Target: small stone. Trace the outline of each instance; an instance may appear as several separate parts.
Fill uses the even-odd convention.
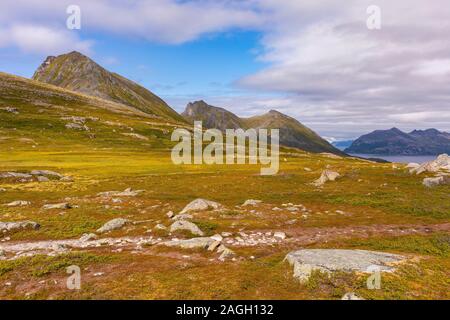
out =
[[[219,241],[215,241],[210,245],[209,246],[207,250],[209,251],[213,251],[221,245],[221,242]]]
[[[342,296],[341,300],[366,300],[363,298],[358,296],[354,293],[352,292],[348,292],[350,293],[345,293],[343,297]]]
[[[130,220],[121,218],[117,218],[109,221],[102,226],[102,227],[97,230],[97,232],[102,233],[108,232],[114,230],[122,228],[125,225],[132,222]]]
[[[198,228],[198,226],[191,222],[182,220],[181,221],[177,221],[173,223],[170,227],[170,232],[174,232],[180,230],[185,230],[190,231],[192,234],[202,236],[205,234]]]
[[[250,200],[246,200],[242,205],[243,206],[247,206],[251,205],[252,206],[256,206],[261,203],[263,202],[261,200],[257,200],[249,199]]]
[[[166,213],[166,216],[170,219],[171,217],[172,219],[174,215],[173,211],[170,211]]]
[[[32,203],[28,201],[16,200],[18,201],[14,201],[4,205],[10,207],[27,206],[31,204]]]
[[[167,228],[165,225],[161,224],[157,224],[155,227],[155,229],[160,230],[166,230]]]
[[[280,238],[278,239],[284,240],[286,238],[286,234],[283,232],[275,232],[274,235],[275,238]]]
[[[210,238],[216,241],[222,241],[223,239],[223,238],[220,234],[216,234],[214,235]]]
[[[212,209],[216,210],[222,207],[222,205],[216,202],[199,198],[199,199],[194,200],[187,205],[180,213],[181,214],[187,213],[195,211],[203,211],[207,210]]]
[[[98,238],[96,234],[92,233],[86,234],[88,233],[86,233],[81,236],[79,240],[83,242],[91,241],[96,239]]]
[[[68,203],[59,203],[57,204],[48,204],[43,206],[42,209],[46,210],[59,209],[69,209],[73,207]]]

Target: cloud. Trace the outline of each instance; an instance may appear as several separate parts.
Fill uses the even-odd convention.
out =
[[[263,20],[252,5],[253,1],[224,0],[213,1],[199,0],[184,1],[168,0],[137,0],[129,1],[99,0],[95,1],[87,0],[77,0],[76,3],[81,9],[82,30],[93,32],[101,31],[153,41],[172,44],[178,44],[197,39],[201,36],[210,33],[220,32],[235,28],[254,28],[262,25]],[[59,22],[59,27],[64,28],[67,17],[66,10],[69,5],[73,4],[73,0],[62,0],[56,2],[52,0],[3,0],[0,4],[0,19],[3,23],[23,21],[45,24]]]
[[[32,25],[14,25],[0,33],[0,46],[13,46],[19,48],[22,52],[29,53],[35,53],[51,55],[64,53],[68,51],[75,50],[82,52],[86,54],[90,54],[93,43],[92,41],[82,41],[74,34],[64,30],[58,29],[53,29],[45,27]]]

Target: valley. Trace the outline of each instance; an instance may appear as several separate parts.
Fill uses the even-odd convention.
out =
[[[248,164],[192,164],[174,165],[171,159],[171,151],[177,142],[171,141],[171,133],[178,128],[193,130],[189,122],[158,103],[154,110],[151,103],[134,105],[123,100],[77,91],[75,87],[65,88],[0,72],[0,299],[340,299],[349,292],[365,299],[449,299],[450,259],[450,191],[445,164],[411,167],[396,163],[379,163],[347,156],[333,149],[305,150],[281,144],[278,175],[260,176],[260,167]],[[284,258],[293,251],[318,249],[348,250],[349,257],[360,249],[401,255],[401,263],[395,264],[395,272],[382,273],[380,290],[366,287],[368,274],[355,269],[324,272],[313,269],[305,282],[296,279],[296,270]],[[68,290],[66,267],[77,265],[81,271],[81,289]],[[309,145],[320,145],[322,140],[302,140]],[[257,122],[262,119],[252,119],[248,127],[262,127]],[[434,184],[424,185],[426,179],[442,179]],[[274,124],[272,118],[261,123]]]

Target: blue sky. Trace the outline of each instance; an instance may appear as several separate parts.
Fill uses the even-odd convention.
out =
[[[374,31],[367,28],[369,0],[346,0],[345,4],[334,0],[299,1],[295,0],[127,0],[73,0],[2,0],[0,4],[0,71],[30,77],[47,55],[56,55],[75,50],[85,53],[106,68],[125,76],[152,90],[180,112],[189,101],[202,99],[211,104],[226,108],[241,116],[251,116],[275,109],[294,117],[327,138],[341,140],[355,137],[375,129],[385,129],[395,126],[406,131],[433,127],[450,132],[450,38],[450,12],[440,9],[448,5],[446,0],[435,0],[432,4],[419,0],[378,0],[382,28]],[[67,6],[77,4],[81,11],[81,30],[70,30],[66,28]]]

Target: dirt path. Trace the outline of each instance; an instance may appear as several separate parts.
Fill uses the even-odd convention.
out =
[[[296,246],[325,243],[336,240],[344,240],[354,238],[367,238],[379,236],[425,235],[440,232],[450,233],[450,223],[443,224],[421,225],[378,225],[346,227],[340,228],[335,227],[327,228],[298,228],[286,230],[288,237],[284,239],[267,238],[266,240],[258,241],[255,245],[254,237],[258,234],[263,234],[267,231],[246,231],[247,233],[240,242],[235,240],[231,243],[226,241],[236,238],[225,238],[223,242],[229,247],[270,246]],[[150,236],[148,237],[132,237],[108,238],[86,241],[74,239],[39,241],[28,242],[24,241],[0,243],[0,248],[6,254],[1,258],[6,259],[16,259],[20,257],[41,254],[55,255],[70,251],[72,249],[102,249],[109,248],[114,252],[121,252],[124,250],[133,251],[137,253],[147,251],[143,246],[149,246],[157,244],[167,240],[156,239]]]

